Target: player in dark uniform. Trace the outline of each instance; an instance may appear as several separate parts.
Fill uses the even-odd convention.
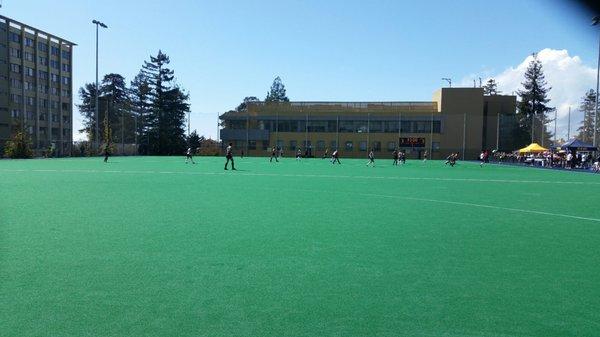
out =
[[[232,152],[232,143],[229,143],[228,147],[226,149],[226,158],[227,160],[225,164],[224,170],[228,170],[227,167],[230,160],[231,162],[231,164],[232,170],[236,170],[234,166],[234,162]]]
[[[399,154],[397,149],[395,149],[392,154],[393,158],[393,165],[398,165],[398,158]]]
[[[108,162],[109,154],[109,144],[105,144],[107,145],[104,148],[104,163],[107,163]]]
[[[270,161],[271,163],[274,158],[277,163],[278,161],[277,154],[277,150],[275,146],[273,146],[271,152],[271,153]]]

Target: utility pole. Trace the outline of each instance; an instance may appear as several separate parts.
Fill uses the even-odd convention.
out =
[[[96,149],[100,148],[99,147],[99,104],[98,106],[100,92],[99,88],[98,69],[98,47],[99,27],[108,28],[105,24],[97,20],[93,20],[92,23],[96,25],[96,72],[95,101],[95,135]]]
[[[599,38],[598,60],[597,73],[597,82],[596,89],[595,112],[594,120],[593,135],[593,146],[596,147],[597,145],[597,133],[598,125],[597,121],[598,117],[599,94],[598,94],[600,83],[600,35]],[[600,24],[600,16],[597,16],[593,18],[592,23],[593,26]]]
[[[567,141],[570,140],[570,132],[571,116],[571,108],[569,105],[568,116],[568,126]]]

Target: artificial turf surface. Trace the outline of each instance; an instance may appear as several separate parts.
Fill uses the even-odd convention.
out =
[[[238,171],[223,171],[223,158],[196,158],[198,165],[186,164],[178,157],[113,158],[105,165],[100,158],[0,161],[0,336],[520,336],[598,336],[600,324],[600,175],[526,168],[462,163],[452,168],[439,161],[408,161],[405,166],[393,167],[390,160],[377,160],[374,168],[364,166],[367,161],[342,159],[342,165],[332,165],[327,160],[311,159],[300,162],[287,158],[279,163],[269,163],[267,158],[236,158]]]

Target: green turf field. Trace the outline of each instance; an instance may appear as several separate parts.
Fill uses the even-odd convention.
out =
[[[237,172],[223,170],[223,158],[196,158],[198,165],[184,165],[184,158],[137,157],[113,159],[105,165],[100,158],[11,161],[0,161],[0,336],[448,336],[599,336],[600,324],[600,175],[513,167],[485,166],[461,162],[453,169],[438,161],[409,161],[405,166],[391,167],[391,160],[377,160],[375,168],[365,167],[366,160],[341,159],[343,165],[332,166],[327,160],[315,159],[298,162],[291,158],[275,164],[264,158],[236,158]]]

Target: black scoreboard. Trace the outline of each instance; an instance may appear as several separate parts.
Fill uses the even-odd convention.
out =
[[[399,147],[425,147],[425,138],[409,137],[403,137],[399,138]]]

